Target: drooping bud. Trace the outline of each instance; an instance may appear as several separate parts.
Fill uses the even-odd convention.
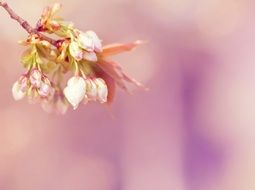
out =
[[[91,100],[96,101],[97,99],[97,86],[95,82],[91,79],[86,79],[87,90],[86,93],[90,101]]]
[[[43,97],[46,97],[50,94],[51,90],[51,86],[45,83],[42,83],[39,89],[38,90],[38,94]]]
[[[20,88],[22,92],[26,92],[28,88],[28,85],[29,81],[27,77],[25,76],[21,76],[19,80],[20,86]]]
[[[33,70],[32,70],[29,78],[30,80],[31,85],[37,88],[39,88],[41,84],[42,80],[42,74],[39,70],[35,69]]]
[[[97,86],[97,99],[100,103],[104,103],[107,102],[108,90],[107,86],[104,80],[100,78],[96,78],[94,81]]]
[[[16,81],[13,85],[12,89],[12,93],[13,97],[16,101],[20,100],[24,98],[26,94],[26,92],[22,91],[20,82],[18,81]]]
[[[84,79],[80,77],[76,76],[74,77],[73,77],[68,80],[66,88],[64,90],[64,94],[66,98],[73,107],[74,109],[78,109],[77,108],[80,102],[84,99],[86,90],[86,84]]]
[[[78,40],[80,47],[88,51],[94,51],[94,46],[93,39],[85,33],[81,32],[78,36]]]
[[[72,56],[73,57],[78,61],[80,61],[83,57],[83,52],[81,48],[80,50],[79,44],[77,42],[73,41],[72,41],[69,46],[69,51]]]
[[[79,45],[84,49],[88,51],[91,51],[102,52],[102,45],[100,40],[96,34],[96,33],[92,31],[88,31],[84,33],[82,32],[79,33],[78,38]]]
[[[101,41],[98,37],[96,33],[92,31],[87,31],[86,34],[92,38],[94,47],[94,51],[97,52],[102,52],[102,45]]]
[[[52,88],[50,80],[48,78],[44,77],[40,86],[38,89],[38,94],[42,97],[46,97],[50,98],[51,94],[52,96],[54,92],[54,89]]]

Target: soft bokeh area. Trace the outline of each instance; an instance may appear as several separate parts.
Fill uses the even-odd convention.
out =
[[[128,42],[140,39],[149,42],[132,52],[117,56],[113,59],[120,62],[127,72],[150,88],[148,92],[134,89],[134,95],[131,96],[119,90],[111,112],[103,106],[96,104],[81,106],[75,111],[69,110],[65,116],[45,113],[38,105],[29,105],[27,101],[15,102],[11,94],[12,83],[24,72],[19,61],[23,48],[16,43],[19,39],[24,39],[27,34],[17,23],[10,19],[4,10],[0,9],[0,71],[0,106],[0,190],[171,190],[255,190],[255,184],[255,21],[255,1],[249,0],[93,0],[62,0],[63,8],[61,13],[65,19],[72,21],[79,29],[96,31],[105,44],[116,42]],[[56,2],[52,0],[7,0],[17,13],[33,24],[37,21],[44,6]]]

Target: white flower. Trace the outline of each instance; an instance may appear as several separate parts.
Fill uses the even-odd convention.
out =
[[[82,60],[83,56],[83,52],[81,48],[80,48],[78,43],[74,41],[72,41],[69,46],[69,51],[72,56],[73,57],[78,61]]]
[[[79,45],[84,49],[88,51],[102,52],[102,46],[101,41],[98,37],[95,32],[91,31],[88,31],[84,33],[82,32],[79,33],[78,38]]]
[[[80,102],[84,99],[86,90],[86,84],[84,79],[80,77],[76,76],[69,79],[66,88],[64,90],[64,94],[66,98],[73,107],[75,109],[77,108]]]
[[[23,91],[22,92],[21,85],[17,80],[13,85],[12,89],[12,93],[13,97],[16,101],[20,100],[24,98],[26,94],[27,93]]]
[[[94,81],[97,86],[97,99],[100,103],[104,103],[107,102],[108,90],[107,86],[104,80],[100,78],[96,78]]]

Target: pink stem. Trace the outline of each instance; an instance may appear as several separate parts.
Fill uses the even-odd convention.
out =
[[[4,2],[0,0],[0,6],[4,8],[8,13],[12,19],[17,21],[29,34],[36,34],[43,40],[47,41],[53,45],[53,46],[58,47],[58,42],[55,40],[50,38],[39,32],[35,29],[25,20],[19,16],[11,9],[7,3],[8,2]]]

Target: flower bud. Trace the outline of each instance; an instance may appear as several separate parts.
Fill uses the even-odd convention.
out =
[[[64,94],[66,98],[73,107],[75,109],[77,108],[80,102],[84,99],[86,90],[86,84],[84,79],[80,77],[76,76],[69,79],[66,88],[64,90]]]
[[[22,92],[26,92],[28,88],[28,85],[29,81],[27,77],[25,76],[21,76],[19,80],[20,86],[20,88]]]
[[[32,71],[29,78],[30,80],[31,85],[38,88],[40,87],[42,80],[41,82],[42,78],[42,74],[39,70],[36,69],[32,70]]]
[[[80,46],[84,49],[91,52],[91,51],[102,52],[102,45],[100,40],[96,34],[95,32],[91,31],[87,31],[86,33],[80,32],[78,36],[78,41]]]
[[[52,90],[50,85],[45,83],[42,83],[38,90],[38,94],[42,97],[48,97],[51,91]]]
[[[87,89],[86,93],[90,101],[91,100],[96,101],[97,97],[97,86],[95,82],[91,79],[87,79],[86,81]]]
[[[83,33],[81,32],[78,36],[78,40],[80,47],[88,51],[94,51],[94,46],[93,39],[85,33]]]
[[[98,37],[96,33],[92,31],[87,31],[86,34],[92,38],[94,47],[94,51],[98,52],[102,52],[102,45],[101,41]]]
[[[82,48],[81,50],[77,42],[73,41],[72,41],[69,46],[69,51],[72,56],[73,57],[78,61],[80,61],[83,57],[83,53]]]
[[[107,86],[104,80],[100,78],[96,78],[94,81],[97,86],[97,99],[100,103],[104,103],[107,102],[108,90]]]
[[[20,100],[24,98],[26,94],[26,92],[23,92],[21,88],[21,84],[17,81],[13,84],[12,91],[13,98],[17,101]]]

